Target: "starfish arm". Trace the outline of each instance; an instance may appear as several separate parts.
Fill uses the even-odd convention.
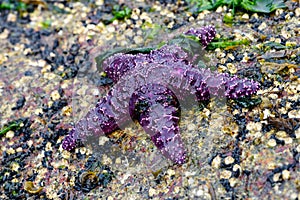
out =
[[[139,63],[143,63],[145,64],[153,61],[158,62],[161,64],[165,63],[166,64],[172,64],[172,62],[179,60],[188,61],[186,60],[190,58],[187,52],[184,52],[179,46],[175,45],[166,45],[161,48],[151,51],[149,55],[145,54],[139,53],[135,55],[123,53],[118,53],[113,55],[109,57],[104,61],[102,66],[108,77],[112,79],[116,83],[122,75],[128,71],[133,68]],[[215,26],[210,25],[196,29],[192,28],[183,34],[186,35],[191,35],[197,37],[200,41],[203,48],[206,48],[209,43],[213,40],[216,34]],[[204,52],[200,52],[201,54]]]
[[[183,34],[187,35],[192,35],[198,37],[200,41],[204,48],[213,40],[216,34],[216,31],[214,26],[210,25],[203,27],[201,27],[197,29],[192,28],[188,30],[188,31]]]
[[[188,60],[188,54],[182,50],[179,46],[175,45],[165,45],[159,49],[153,50],[149,54],[145,54],[139,53],[135,55],[122,53],[118,53],[113,55],[109,57],[103,62],[102,67],[107,76],[112,79],[115,84],[118,80],[137,66],[141,65],[145,66],[150,63],[164,64],[172,66],[175,62],[181,62],[188,63],[187,58]]]
[[[236,76],[232,76],[234,77],[227,77],[226,79],[225,88],[226,86],[225,96],[231,99],[234,99],[242,97],[247,96],[254,94],[258,91],[260,86],[258,82],[252,80],[246,79],[248,78],[241,79]]]
[[[113,80],[114,84],[115,83],[128,71],[132,69],[136,66],[137,58],[138,57],[145,57],[141,54],[138,54],[138,56],[132,55],[131,54],[117,53],[103,61],[102,67],[104,71],[109,78]]]
[[[125,115],[120,112],[117,112],[118,108],[116,106],[118,105],[116,101],[111,97],[115,96],[111,94],[114,91],[110,91],[105,97],[98,101],[95,107],[88,111],[86,115],[76,123],[74,127],[70,132],[64,139],[62,143],[63,149],[70,151],[76,147],[76,140],[80,140],[85,141],[88,137],[92,137],[99,136],[111,133],[116,130],[122,125],[126,123],[128,120]]]
[[[196,90],[197,100],[200,101],[209,99],[210,95],[224,98],[224,97],[233,99],[254,94],[259,89],[259,85],[257,82],[244,78],[239,78],[235,76],[230,77],[229,74],[212,72],[208,69],[200,69],[192,65],[188,61],[188,55],[179,47],[175,45],[166,45],[160,49],[152,51],[149,55],[141,54],[134,55],[126,54],[117,54],[109,58],[105,61],[104,68],[109,77],[113,79],[115,83],[123,76],[126,76],[126,73],[131,72],[134,68],[141,67],[146,67],[153,64],[169,66],[170,70],[168,77],[174,78],[171,80],[178,83],[176,84],[183,85],[187,83],[184,87],[189,87],[194,86],[195,90]],[[184,83],[183,79],[189,80]],[[184,70],[186,74],[182,74]],[[184,91],[182,95],[186,95]],[[180,78],[179,76],[186,76]],[[181,84],[179,82],[181,80]]]
[[[75,136],[75,128],[72,128],[72,129],[69,133],[64,139],[62,143],[62,148],[68,151],[70,151],[76,147],[76,142],[77,138]]]
[[[139,90],[134,92],[130,100],[129,106],[130,110],[131,116],[138,120],[140,124],[149,135],[154,144],[162,153],[165,157],[169,159],[178,164],[181,164],[185,162],[186,155],[183,143],[180,136],[179,131],[179,126],[180,108],[179,103],[174,93],[169,89],[164,86],[156,84],[150,84],[142,86]]]
[[[229,76],[228,74],[224,73],[220,73],[212,72],[208,69],[198,69],[198,75],[196,75],[196,79],[198,78],[200,73],[202,76],[202,80],[206,85],[209,91],[210,96],[215,96],[219,98],[223,98],[236,99],[241,97],[248,96],[255,94],[259,89],[259,83],[255,81],[245,78],[240,78],[236,76]]]

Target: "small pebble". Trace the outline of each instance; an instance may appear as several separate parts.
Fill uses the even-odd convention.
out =
[[[290,177],[290,172],[287,170],[283,170],[282,172],[282,176],[283,180],[288,180]]]
[[[11,139],[14,137],[14,132],[10,130],[10,132],[9,130],[6,134],[6,138]]]
[[[282,173],[276,173],[275,175],[274,173],[273,180],[274,182],[278,182],[280,178],[281,174]]]
[[[281,43],[281,39],[279,38],[277,38],[273,41],[276,43]]]
[[[10,22],[15,22],[17,20],[17,16],[15,14],[11,13],[9,13],[7,17],[7,21]]]
[[[60,95],[58,91],[56,90],[52,92],[51,95],[52,100],[55,101],[59,99],[60,97]]]
[[[66,106],[62,108],[62,111],[63,115],[67,116],[71,116],[72,112],[72,107],[70,106]]]
[[[231,74],[235,74],[237,71],[237,69],[234,64],[230,63],[228,63],[227,66],[228,69]]]
[[[11,148],[7,149],[6,153],[11,154],[15,154],[15,150],[14,149],[10,147]]]
[[[223,170],[220,175],[220,178],[223,179],[229,179],[231,177],[232,173],[231,171],[227,170]]]
[[[247,53],[244,53],[244,56],[241,62],[248,62],[250,58],[249,58]]]
[[[277,144],[275,139],[270,139],[267,144],[269,147],[275,147]]]
[[[283,9],[278,9],[275,11],[275,15],[278,16],[279,16],[284,12]]]
[[[242,19],[244,20],[248,20],[249,19],[249,15],[246,13],[242,15]]]
[[[236,163],[233,167],[233,171],[236,172],[238,170],[242,171],[241,170],[241,166],[237,164]]]
[[[216,11],[218,13],[219,13],[223,12],[223,8],[220,6],[219,6]]]
[[[296,128],[295,135],[298,140],[300,137],[300,128],[298,128],[297,130]]]
[[[108,195],[107,200],[113,200],[115,199],[111,196],[109,196]]]
[[[11,169],[16,172],[18,172],[20,167],[20,166],[17,162],[13,162],[11,165]]]
[[[267,119],[271,114],[270,110],[269,109],[265,109],[263,112],[263,119]]]
[[[260,26],[259,25],[258,30],[262,31],[263,30],[266,28],[267,28],[267,24],[264,22],[262,22]]]
[[[298,110],[293,110],[289,112],[288,113],[288,117],[291,118],[300,118],[300,109]]]
[[[262,123],[258,122],[256,122],[250,121],[247,125],[246,127],[247,129],[248,130],[252,132],[250,133],[255,132],[260,132],[262,129]]]
[[[151,197],[155,195],[156,195],[156,190],[154,188],[150,188],[149,191],[149,196]]]
[[[259,17],[257,13],[255,13],[250,17],[253,18],[258,19]]]
[[[226,165],[232,164],[235,160],[234,159],[232,156],[227,156],[229,157],[226,157],[224,161]]]
[[[292,144],[293,142],[293,138],[289,137],[285,138],[282,138],[283,141],[284,139],[285,144]]]
[[[299,17],[300,15],[300,7],[299,7],[295,9],[295,13],[296,17]]]
[[[117,157],[119,158],[116,158],[115,163],[116,164],[121,164],[122,163],[121,158]]]
[[[170,168],[167,172],[169,176],[172,176],[176,174],[177,173],[173,170],[171,169]]]
[[[276,136],[279,138],[286,138],[287,137],[287,133],[284,131],[278,131],[277,133],[276,131]]]
[[[7,39],[9,35],[10,31],[6,29],[3,29],[5,30],[1,33],[0,34],[0,39],[3,40]],[[0,58],[0,64],[1,62],[2,61],[6,61],[7,60],[7,58],[1,55]],[[6,60],[4,60],[5,58]]]
[[[220,168],[221,161],[221,157],[219,155],[215,157],[212,162],[212,167],[216,169]]]
[[[236,186],[238,181],[237,180],[236,178],[230,178],[229,181],[231,187],[235,187]]]
[[[65,150],[63,150],[61,154],[64,159],[69,159],[71,155],[71,153]]]
[[[18,147],[16,150],[16,152],[23,152],[23,151],[22,147]]]

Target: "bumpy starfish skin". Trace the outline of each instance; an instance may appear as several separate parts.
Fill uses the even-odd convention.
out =
[[[112,96],[113,91],[110,91],[106,96],[97,102],[96,107],[88,111],[85,117],[81,119],[64,139],[63,144],[63,149],[70,151],[75,148],[76,144],[76,140],[80,139],[84,139],[88,136],[99,136],[111,133],[119,128],[118,124],[116,123],[116,119],[122,124],[129,120],[125,115],[118,112],[114,112],[112,109],[113,101],[112,99],[113,95]]]
[[[149,84],[142,86],[138,91],[134,92],[130,100],[129,107],[130,113],[133,118],[138,120],[140,124],[144,129],[146,133],[150,134],[151,139],[155,145],[162,153],[166,157],[178,164],[182,164],[185,160],[186,154],[181,138],[179,134],[179,126],[178,126],[180,114],[180,108],[179,103],[174,93],[170,90],[164,86],[156,84]]]
[[[110,78],[116,83],[120,77],[124,75],[125,72],[135,67],[137,63],[150,62],[154,61],[155,62],[168,64],[169,60],[171,63],[178,60],[189,59],[188,55],[178,46],[171,45],[172,49],[167,46],[163,48],[153,51],[149,54],[141,54],[135,55],[120,53],[110,57],[103,62],[103,68],[109,78]],[[199,38],[203,48],[206,48],[208,44],[212,41],[216,34],[216,31],[214,27],[210,25],[196,29],[192,28],[183,34],[186,35],[191,35],[195,36]]]
[[[202,27],[198,29],[196,29],[192,28],[188,30],[188,31],[183,34],[187,35],[191,35],[195,36],[199,38],[203,46],[204,47],[205,47],[214,39],[216,32],[215,28],[213,26],[209,25],[208,26]]]
[[[224,73],[218,73],[212,72],[208,69],[200,69],[190,64],[188,60],[188,54],[179,47],[175,45],[166,45],[160,49],[153,51],[149,54],[139,54],[135,55],[119,53],[112,56],[103,62],[103,70],[107,73],[108,77],[112,78],[115,83],[119,81],[128,72],[133,70],[138,73],[137,67],[142,71],[151,66],[158,65],[154,70],[163,72],[163,68],[169,68],[169,74],[167,75],[168,81],[167,80],[168,86],[176,91],[180,91],[183,93],[175,93],[178,98],[184,99],[187,94],[192,94],[197,96],[197,101],[208,100],[211,95],[230,98],[233,99],[253,94],[259,89],[259,84],[256,82],[245,78],[241,79],[236,76],[230,76]],[[157,74],[161,78],[166,78],[161,75]],[[164,67],[159,68],[159,65],[164,65]],[[149,76],[148,80],[153,82]],[[176,80],[174,79],[179,79],[183,81]]]
[[[73,149],[76,144],[76,139],[80,139],[84,140],[87,136],[109,134],[126,123],[130,119],[130,115],[136,118],[150,136],[154,143],[166,157],[179,164],[183,163],[185,159],[185,153],[183,144],[179,135],[179,129],[178,125],[179,119],[179,107],[178,100],[182,102],[190,100],[199,101],[207,100],[212,96],[235,98],[253,94],[258,90],[259,86],[256,82],[246,79],[241,79],[235,76],[231,77],[226,74],[218,74],[206,69],[200,69],[190,64],[188,60],[188,54],[179,47],[175,45],[167,45],[159,49],[153,51],[149,54],[139,54],[135,55],[125,54],[115,54],[104,61],[103,68],[109,77],[116,83],[106,96],[97,103],[96,107],[89,111],[86,116],[77,123],[63,142],[63,148],[67,150]],[[140,106],[143,101],[147,106]]]

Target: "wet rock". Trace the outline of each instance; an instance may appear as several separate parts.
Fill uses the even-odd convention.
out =
[[[21,109],[24,105],[26,101],[25,97],[23,96],[17,100],[16,105],[16,106],[11,109],[13,110],[17,110]]]

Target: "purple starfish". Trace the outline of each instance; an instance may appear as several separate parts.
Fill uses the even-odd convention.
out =
[[[159,49],[153,51],[149,54],[139,54],[135,55],[125,54],[115,54],[104,61],[103,68],[106,73],[116,83],[104,98],[97,103],[96,107],[90,110],[85,117],[81,119],[66,137],[63,142],[63,149],[70,150],[75,147],[77,138],[83,140],[89,136],[98,136],[110,133],[127,123],[131,117],[137,119],[147,133],[150,135],[153,142],[163,154],[177,164],[181,164],[185,162],[186,155],[183,143],[179,134],[179,105],[188,101],[200,101],[207,100],[212,96],[232,98],[237,98],[248,95],[254,94],[259,88],[258,83],[247,79],[240,79],[235,76],[231,77],[227,74],[217,74],[205,69],[200,69],[188,62],[189,54],[176,45],[166,45]],[[214,32],[210,25],[201,29],[202,31],[193,31],[196,33],[202,33],[207,36],[198,36],[205,47],[211,40]],[[210,31],[203,31],[206,28]]]

